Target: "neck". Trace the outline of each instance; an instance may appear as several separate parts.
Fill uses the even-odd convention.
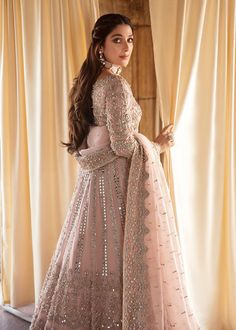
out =
[[[120,74],[122,70],[121,66],[114,64],[111,63],[107,61],[106,62],[104,66],[105,68],[114,74],[118,74],[118,75]]]

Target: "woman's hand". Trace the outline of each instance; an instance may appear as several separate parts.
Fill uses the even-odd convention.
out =
[[[154,140],[154,142],[159,144],[161,148],[160,153],[164,152],[165,151],[169,148],[173,146],[174,145],[173,134],[173,129],[174,125],[172,124],[170,124],[165,127],[164,127],[160,133]]]

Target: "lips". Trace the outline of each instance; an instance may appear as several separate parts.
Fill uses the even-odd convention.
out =
[[[129,57],[129,55],[124,55],[122,56],[118,56],[123,59],[128,59]]]

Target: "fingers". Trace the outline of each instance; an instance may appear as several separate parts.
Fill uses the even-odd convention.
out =
[[[158,136],[155,141],[160,144],[164,151],[167,147],[167,149],[171,147],[175,144],[174,141],[174,136],[173,132],[174,128],[174,124],[170,123],[172,124],[170,124],[163,128],[161,132]]]
[[[174,125],[173,124],[169,124],[166,128],[165,132],[164,134],[167,139],[167,141],[172,143],[174,140],[173,141],[174,136],[173,133],[173,129]]]
[[[174,124],[170,124],[170,132],[173,132],[174,128]]]
[[[162,131],[162,134],[166,135],[171,132],[173,132],[174,126],[173,124],[170,124],[165,127],[164,128]]]

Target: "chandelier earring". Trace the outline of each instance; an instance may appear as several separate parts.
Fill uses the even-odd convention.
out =
[[[99,51],[99,57],[100,61],[105,68],[110,69],[112,68],[112,63],[108,62],[105,58],[103,53],[101,49]]]
[[[102,65],[105,66],[106,62],[104,57],[103,54],[102,50],[100,48],[99,53],[99,59]]]
[[[99,59],[103,67],[105,67],[105,68],[110,70],[115,74],[120,74],[122,70],[120,66],[115,65],[106,60],[103,53],[102,49],[99,49]]]

